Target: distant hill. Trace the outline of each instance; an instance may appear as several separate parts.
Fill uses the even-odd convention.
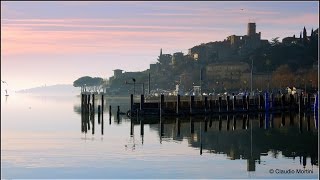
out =
[[[57,94],[61,95],[66,94],[76,94],[80,93],[80,89],[75,87],[72,86],[74,85],[64,84],[60,84],[56,85],[46,86],[32,88],[28,89],[24,89],[24,90],[17,91],[17,93],[27,93],[44,94]]]

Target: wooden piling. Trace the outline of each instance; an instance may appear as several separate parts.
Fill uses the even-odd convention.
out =
[[[222,102],[222,97],[219,97],[219,112],[221,112]]]
[[[220,114],[219,116],[219,125],[218,126],[220,132],[222,127],[222,122]]]
[[[233,111],[235,111],[236,101],[236,96],[233,96],[232,110]]]
[[[177,137],[180,137],[181,125],[179,118],[176,118],[177,134]]]
[[[117,106],[117,118],[120,114],[120,106]]]
[[[98,106],[98,124],[100,124],[100,114],[101,112],[100,113],[101,109],[100,111],[101,106],[99,104]]]
[[[131,94],[130,97],[130,111],[132,117],[133,115],[133,94]]]
[[[206,116],[205,118],[204,122],[205,120],[205,126],[204,124],[205,128],[204,126],[204,132],[207,132],[208,122]]]
[[[205,108],[204,109],[205,113],[207,113],[208,105],[208,97],[206,95],[204,99],[204,104]]]
[[[179,113],[180,109],[180,102],[181,104],[180,100],[180,96],[178,93],[176,101],[176,114],[179,115],[180,111]]]
[[[102,93],[101,98],[101,107],[102,119],[103,119],[104,103],[104,96]]]
[[[144,102],[145,98],[144,100],[144,94],[141,94],[140,101],[140,111],[143,111],[144,107]]]
[[[249,110],[250,102],[250,98],[248,94],[246,98],[246,102],[247,108],[246,108],[248,112]]]
[[[194,102],[194,96],[191,95],[190,98],[190,112],[189,110],[190,114],[193,114]]]
[[[247,109],[246,108],[246,96],[244,94],[242,97],[242,102],[243,110]]]
[[[192,117],[190,117],[190,133],[193,134],[194,134],[194,123],[192,119]]]
[[[140,120],[140,135],[143,136],[144,134],[144,124],[143,120]]]
[[[95,109],[95,94],[92,94],[92,111],[94,115]]]
[[[160,115],[161,117],[164,106],[164,96],[162,93],[160,96]]]
[[[286,99],[284,93],[281,97],[281,110],[284,110],[285,108],[286,103],[285,105],[286,101],[285,103]]]
[[[302,101],[302,95],[300,92],[299,98],[297,99],[299,99],[298,103],[299,107],[299,114],[300,114],[303,106],[302,103],[303,99]]]
[[[234,115],[232,116],[233,120],[233,129],[231,130],[236,130],[236,119]]]
[[[292,111],[294,107],[294,97],[291,93],[290,95],[290,111]]]
[[[213,102],[211,98],[210,98],[209,102],[209,106],[211,107],[209,107],[211,114],[213,111],[214,106],[213,108]]]
[[[228,113],[230,109],[229,108],[229,104],[230,96],[227,96],[226,101],[226,105],[227,111]]]
[[[227,116],[227,131],[229,131],[230,127],[230,122],[228,114]]]

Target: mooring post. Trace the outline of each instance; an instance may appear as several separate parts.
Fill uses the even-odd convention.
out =
[[[250,100],[250,96],[248,94],[246,98],[246,102],[247,108],[246,108],[248,112],[249,110]]]
[[[117,109],[117,118],[120,114],[120,106],[118,104]]]
[[[204,101],[205,100],[204,104],[205,108],[205,113],[207,113],[208,105],[208,100],[206,95],[205,97]]]
[[[192,119],[192,117],[190,117],[190,133],[193,134],[194,134],[194,123]]]
[[[144,123],[142,118],[140,121],[140,135],[143,136],[144,134]]]
[[[180,137],[180,133],[181,125],[179,118],[176,118],[177,134],[177,137]]]
[[[209,107],[211,114],[213,111],[213,105],[212,98],[210,98],[209,103],[210,109]]]
[[[219,131],[221,131],[222,125],[221,115],[219,115],[219,127],[218,125]]]
[[[144,102],[145,98],[144,100],[144,94],[141,94],[140,101],[140,111],[143,112],[144,106]]]
[[[262,110],[263,104],[263,95],[261,93],[259,96],[259,109]]]
[[[243,115],[242,120],[243,120],[242,125],[242,129],[245,129],[246,127],[246,117],[247,116]]]
[[[234,94],[233,98],[233,102],[232,107],[233,105],[232,110],[233,111],[235,111],[236,101],[236,96]]]
[[[208,121],[206,116],[204,120],[205,122],[204,127],[205,125],[204,129],[204,132],[207,132]]]
[[[281,110],[284,110],[285,108],[285,98],[286,100],[284,93],[281,97]]]
[[[233,120],[233,126],[232,130],[236,130],[236,122],[235,115],[232,116]]]
[[[180,105],[180,96],[178,93],[177,97],[176,101],[177,99],[176,106],[176,114],[179,115]]]
[[[302,95],[301,92],[298,99],[299,99],[298,105],[299,103],[299,113],[301,113],[302,107]]]
[[[306,106],[307,111],[309,111],[311,107],[311,96],[309,92],[307,95],[307,108]]]
[[[221,112],[222,101],[222,97],[219,97],[219,105],[218,103],[219,107],[219,112]]]
[[[274,95],[275,94],[271,93],[271,98],[270,105],[270,109],[273,109],[274,107]]]
[[[243,95],[242,100],[242,102],[243,110],[247,109],[246,108],[246,95]]]
[[[90,116],[92,124],[92,133],[94,136],[95,130],[95,125],[94,114],[91,114]]]
[[[160,115],[161,117],[162,113],[164,106],[164,96],[165,95],[161,94],[160,99],[160,108],[159,106],[160,110]]]
[[[294,97],[291,93],[290,96],[290,110],[291,112],[294,106]]]
[[[269,112],[269,106],[270,108],[269,99],[269,93],[267,92],[265,92],[265,102],[264,100],[265,104],[264,102],[265,106],[265,111],[268,112]]]
[[[281,126],[285,126],[286,122],[285,124],[285,114],[283,113],[281,113]]]
[[[130,97],[130,116],[134,115],[133,114],[133,94],[131,94]]]
[[[229,115],[227,115],[227,130],[228,132],[230,128],[230,124]]]
[[[88,104],[90,104],[90,99],[91,95],[89,93],[88,95]]]
[[[102,117],[103,117],[104,103],[104,95],[102,93],[101,98],[101,109]]]
[[[230,96],[227,96],[226,100],[227,112],[229,112],[229,104]]]
[[[98,105],[98,124],[100,124],[100,112],[101,114],[100,110],[101,106],[99,105]]]
[[[92,94],[92,111],[94,115],[95,109],[95,94]]]
[[[193,114],[194,101],[194,97],[192,94],[190,97],[190,114]]]

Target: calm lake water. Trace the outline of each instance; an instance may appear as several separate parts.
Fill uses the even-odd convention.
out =
[[[305,114],[274,114],[266,118],[265,114],[233,116],[170,118],[143,118],[131,120],[125,116],[115,117],[116,106],[120,105],[121,111],[125,112],[128,108],[129,99],[105,99],[106,104],[103,117],[103,136],[97,114],[95,116],[94,135],[92,131],[92,123],[85,134],[81,117],[80,98],[75,96],[35,96],[20,94],[15,94],[8,97],[1,97],[1,178],[9,179],[20,178],[159,178],[186,178],[190,179],[217,178],[304,178],[310,178],[317,179],[319,174],[318,167],[318,132],[314,116]],[[112,115],[110,120],[108,108],[112,104]]]

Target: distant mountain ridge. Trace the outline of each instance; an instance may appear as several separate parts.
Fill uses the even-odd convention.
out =
[[[79,93],[80,91],[80,89],[75,87],[72,86],[74,85],[68,84],[58,84],[56,85],[46,86],[36,87],[28,89],[26,89],[20,90],[15,92],[20,93],[31,93],[48,94],[63,94],[61,93],[68,94],[72,94]]]

